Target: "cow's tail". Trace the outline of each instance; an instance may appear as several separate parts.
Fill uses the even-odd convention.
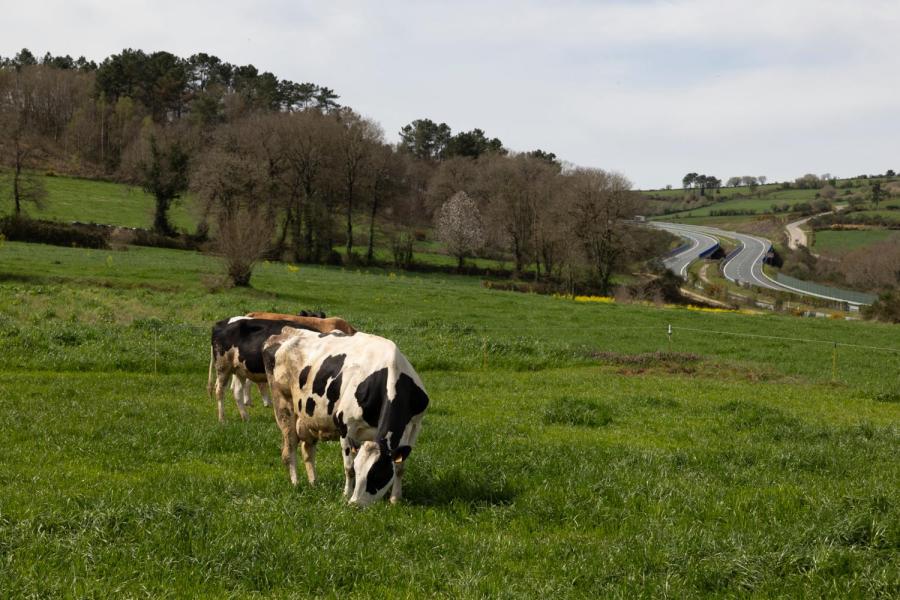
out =
[[[209,401],[212,401],[213,397],[214,373],[214,350],[212,344],[210,347],[210,358],[208,374],[207,392]]]

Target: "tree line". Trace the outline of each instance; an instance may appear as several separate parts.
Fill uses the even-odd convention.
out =
[[[461,267],[468,256],[488,256],[511,261],[513,273],[571,285],[584,284],[608,293],[615,272],[666,245],[660,234],[631,226],[628,221],[642,210],[640,198],[623,175],[563,164],[553,153],[540,150],[523,153],[510,152],[501,141],[478,128],[454,133],[446,123],[419,118],[400,129],[398,145],[388,144],[380,125],[341,105],[335,91],[322,85],[286,81],[251,65],[237,66],[203,52],[184,59],[169,53],[126,49],[99,62],[46,55],[39,60],[27,49],[0,63],[0,155],[17,188],[14,210],[19,213],[24,202],[41,200],[40,182],[33,170],[51,168],[70,174],[109,178],[141,186],[156,198],[154,229],[168,236],[175,232],[168,219],[169,208],[189,191],[202,201],[198,233],[214,236],[218,251],[228,257],[229,273],[236,284],[248,284],[253,262],[263,255],[307,262],[374,261],[377,240],[390,242],[397,263],[409,262],[413,238],[432,230],[456,256]],[[461,217],[474,228],[464,244],[453,244],[449,217],[462,194],[469,199]]]

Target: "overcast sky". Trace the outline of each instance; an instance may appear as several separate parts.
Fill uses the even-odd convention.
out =
[[[336,89],[342,102],[383,125],[388,141],[396,141],[399,127],[422,116],[449,124],[454,132],[480,127],[516,152],[542,148],[571,163],[620,171],[643,189],[677,183],[689,170],[718,176],[767,175],[770,180],[792,179],[807,172],[853,175],[900,168],[900,0],[819,0],[447,1],[165,0],[127,1],[78,0],[54,1],[4,2],[0,55],[9,56],[25,46],[35,53],[72,54],[99,60],[126,47],[169,51],[184,57],[203,50],[235,64],[251,63],[284,79],[313,82]]]

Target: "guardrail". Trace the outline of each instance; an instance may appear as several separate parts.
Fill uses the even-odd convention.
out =
[[[857,305],[872,305],[877,299],[876,295],[842,289],[802,280],[780,273],[776,273],[775,278],[776,282],[785,287],[823,298],[841,301]]]

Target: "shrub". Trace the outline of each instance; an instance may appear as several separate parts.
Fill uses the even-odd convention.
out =
[[[900,290],[891,290],[881,294],[876,301],[870,306],[865,308],[863,312],[864,316],[868,319],[872,319],[894,323],[900,323]]]
[[[405,269],[412,265],[413,259],[413,236],[406,232],[399,232],[392,235],[390,239],[393,256],[394,264],[397,268]]]
[[[0,219],[0,231],[9,241],[19,241],[48,244],[62,246],[74,246],[87,248],[102,249],[108,248],[108,231],[104,231],[88,225],[78,224],[69,224],[40,220],[34,220],[23,217],[10,216]]]

